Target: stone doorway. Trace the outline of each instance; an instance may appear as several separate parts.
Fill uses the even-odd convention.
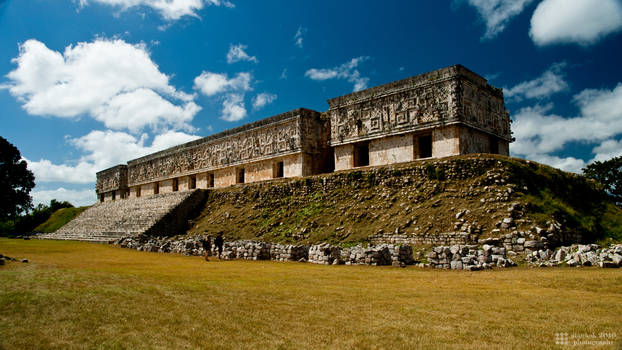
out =
[[[237,170],[236,183],[239,184],[244,183],[245,181],[245,170],[244,168],[240,168]]]
[[[422,136],[418,137],[418,144],[419,158],[428,158],[432,157],[432,139],[431,135],[424,135],[426,136]]]
[[[360,167],[369,165],[369,142],[362,142],[354,145],[353,155],[354,167]]]
[[[284,165],[283,161],[277,161],[279,162],[275,162],[273,168],[273,178],[282,178],[284,175]]]

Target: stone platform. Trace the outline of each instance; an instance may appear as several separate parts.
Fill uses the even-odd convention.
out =
[[[196,210],[200,210],[206,196],[205,190],[194,190],[162,194],[146,197],[135,198],[99,203],[86,210],[73,220],[55,232],[37,236],[41,239],[74,240],[108,243],[122,237],[133,236],[143,234],[161,236],[166,236],[185,233],[187,226],[187,219]]]

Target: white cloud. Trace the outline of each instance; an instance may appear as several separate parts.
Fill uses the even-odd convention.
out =
[[[33,204],[36,205],[40,203],[48,205],[53,198],[59,201],[67,201],[76,207],[81,206],[86,206],[94,204],[97,200],[95,190],[93,189],[81,189],[83,190],[66,189],[62,187],[52,190],[39,190],[35,187],[31,193],[33,200]]]
[[[237,94],[233,93],[227,95],[223,102],[222,116],[220,117],[224,120],[232,122],[234,121],[238,121],[246,117],[247,113],[244,102],[244,94]]]
[[[248,47],[245,45],[239,44],[237,45],[231,45],[227,54],[227,61],[229,64],[234,63],[241,61],[247,61],[257,63],[259,62],[255,56],[249,56],[245,51]]]
[[[81,7],[85,6],[92,2],[110,6],[117,8],[123,11],[136,7],[148,7],[156,11],[166,20],[173,21],[185,16],[198,17],[197,11],[202,9],[206,5],[234,7],[234,4],[227,0],[78,0]]]
[[[251,75],[247,72],[238,73],[235,77],[229,79],[227,73],[216,73],[203,71],[201,74],[194,79],[194,87],[206,95],[210,96],[229,91],[246,91],[250,90]]]
[[[566,65],[567,64],[564,62],[554,64],[539,77],[533,80],[522,82],[511,88],[504,88],[504,95],[512,100],[519,101],[525,98],[533,99],[534,98],[545,98],[555,93],[566,90],[568,87],[563,70]]]
[[[239,73],[230,79],[226,73],[216,73],[204,71],[194,79],[194,88],[200,91],[207,96],[221,95],[222,101],[221,119],[228,121],[237,121],[246,117],[247,113],[244,101],[246,91],[252,91],[251,84],[252,79],[250,73],[246,72]]]
[[[486,31],[482,39],[491,39],[495,37],[504,30],[507,25],[513,18],[521,13],[534,0],[468,0],[469,5],[474,7],[485,22],[486,26]]]
[[[256,95],[255,97],[252,104],[254,109],[258,110],[273,102],[277,98],[277,94],[264,93],[266,92]]]
[[[605,161],[615,157],[622,156],[622,139],[618,140],[607,140],[602,143],[598,146],[593,149],[592,153],[596,154],[594,157],[590,162],[590,163],[594,161]]]
[[[586,165],[585,161],[572,157],[562,157],[554,156],[543,154],[531,154],[528,158],[537,162],[549,165],[556,168],[561,169],[565,171],[577,173],[582,173],[581,169],[585,167]]]
[[[282,79],[287,79],[288,76],[287,69],[288,68],[284,68],[280,75],[279,79],[284,80]]]
[[[155,136],[150,146],[144,145],[148,135],[143,133],[139,138],[123,132],[94,130],[82,137],[68,140],[69,144],[75,147],[86,155],[75,161],[65,164],[55,164],[48,160],[44,159],[37,161],[28,160],[28,167],[35,175],[37,182],[56,182],[82,184],[96,182],[95,172],[102,170],[118,164],[125,163],[130,160],[183,143],[198,139],[199,136],[186,134],[182,132],[169,131]]]
[[[77,118],[83,115],[87,115],[113,129],[127,129],[133,132],[138,132],[147,126],[154,128],[164,128],[173,127],[192,131],[193,127],[189,123],[201,108],[192,101],[194,96],[177,90],[169,84],[169,77],[159,71],[158,66],[151,60],[144,44],[131,44],[119,39],[105,39],[99,38],[90,43],[82,42],[75,45],[66,47],[63,53],[48,49],[44,43],[31,39],[20,45],[19,55],[11,61],[18,67],[6,75],[10,82],[5,85],[13,96],[23,103],[23,107],[29,114],[67,118]],[[183,102],[176,105],[163,97]]]
[[[319,80],[319,81],[331,79],[345,79],[349,82],[354,84],[353,91],[359,91],[367,88],[369,82],[369,78],[361,76],[357,68],[359,64],[369,59],[366,55],[360,57],[354,58],[347,62],[337,67],[326,69],[319,69],[313,68],[306,71],[305,76],[306,76],[313,80]]]
[[[615,153],[614,147],[618,144],[611,139],[622,134],[622,82],[612,90],[603,90],[587,89],[574,96],[573,100],[578,106],[580,110],[580,115],[575,117],[567,118],[550,113],[553,107],[551,103],[547,105],[522,108],[513,116],[514,120],[512,127],[516,141],[511,148],[513,154],[521,155],[534,160],[544,159],[551,163],[564,165],[566,170],[574,171],[580,168],[580,161],[574,158],[555,158],[550,154],[562,151],[564,146],[572,142],[578,142],[597,145],[592,152],[596,154],[595,159],[601,159]]]
[[[542,46],[557,43],[575,43],[586,46],[595,43],[603,37],[622,28],[622,5],[619,0],[544,0],[537,7],[531,19],[530,35],[535,44]]]
[[[307,28],[300,26],[299,27],[294,37],[294,42],[297,47],[302,48],[303,48],[303,35],[306,34],[307,30]]]

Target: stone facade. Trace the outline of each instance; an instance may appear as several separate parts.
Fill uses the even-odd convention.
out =
[[[100,202],[118,199],[123,199],[127,198],[129,194],[128,181],[128,170],[126,165],[117,165],[117,166],[101,171],[97,173],[96,192]]]
[[[305,108],[292,111],[165,150],[130,161],[127,166],[129,193],[131,198],[160,193],[229,186],[234,184],[261,181],[281,177],[304,176],[328,171],[325,162],[328,145],[328,130],[327,121],[322,120],[320,113]]]
[[[117,166],[98,173],[97,191],[100,201],[129,197],[134,198],[142,196],[196,189],[215,188],[276,178],[305,176],[369,165],[374,166],[406,162],[422,158],[434,158],[471,153],[496,153],[508,155],[511,138],[509,115],[505,109],[502,91],[489,85],[486,80],[458,64],[457,65],[328,100],[329,111],[322,113],[306,109],[294,110],[133,160],[126,165]]]
[[[471,153],[496,153],[508,155],[511,138],[509,116],[505,108],[502,91],[487,84],[486,80],[458,64],[457,65],[329,100],[330,109],[331,141],[335,156],[335,171],[368,165],[383,165],[414,160],[419,158],[440,157]]]

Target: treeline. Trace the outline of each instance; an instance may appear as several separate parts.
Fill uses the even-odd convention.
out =
[[[33,232],[35,228],[48,220],[53,213],[60,209],[67,208],[73,208],[72,204],[66,201],[61,202],[54,199],[52,199],[49,205],[39,204],[35,207],[24,214],[19,215],[12,219],[7,219],[3,221],[0,221],[0,235],[5,236],[9,236],[27,234]]]

